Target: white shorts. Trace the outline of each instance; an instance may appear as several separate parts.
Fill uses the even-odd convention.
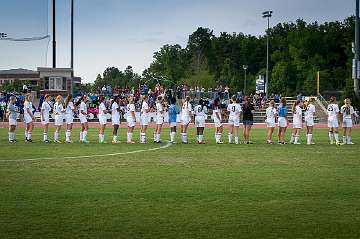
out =
[[[170,127],[176,127],[177,125],[177,123],[175,122],[170,122]]]
[[[266,127],[269,128],[275,128],[276,126],[276,124],[274,120],[266,120]]]
[[[26,124],[33,122],[33,119],[29,116],[25,116],[24,114],[24,120]]]
[[[120,125],[120,118],[112,117],[112,123],[113,127],[115,125]]]
[[[107,123],[107,118],[104,114],[104,116],[99,116],[99,121],[100,125],[106,125]]]
[[[62,126],[64,122],[63,116],[59,115],[55,115],[55,126]]]
[[[72,116],[74,115],[68,114],[65,115],[65,120],[66,124],[73,124],[74,117]]]
[[[338,120],[336,119],[328,119],[328,128],[338,128],[339,126]]]
[[[50,122],[48,114],[47,117],[45,114],[44,119],[42,116],[41,119],[41,124],[44,125],[51,123]]]
[[[236,126],[234,127],[239,127],[240,125],[240,119],[235,117],[229,117],[228,124],[231,125]]]
[[[314,126],[314,119],[312,118],[305,118],[305,120],[306,126],[310,126],[308,127]]]
[[[215,127],[218,128],[222,127],[222,122],[217,120],[214,120]]]
[[[159,125],[163,124],[164,122],[164,117],[162,116],[156,116],[156,124]]]
[[[135,127],[136,123],[136,120],[134,118],[130,117],[127,118],[127,123],[128,127]]]
[[[182,115],[181,120],[182,125],[188,125],[190,122],[190,117],[188,116],[183,116]]]
[[[15,119],[9,119],[9,126],[16,126],[17,124],[17,120]]]
[[[143,126],[147,126],[149,123],[149,117],[145,116],[141,116],[140,119],[140,124]]]
[[[286,117],[279,117],[278,122],[278,126],[282,128],[288,127],[287,126],[287,122],[285,118]]]
[[[89,122],[87,121],[87,117],[81,114],[82,115],[79,115],[80,122],[81,124]]]
[[[352,119],[347,118],[343,119],[342,126],[343,127],[348,128],[352,128],[353,126],[353,124]]]
[[[293,122],[293,129],[301,129],[302,127],[302,123],[297,122]]]
[[[201,116],[196,116],[195,119],[195,125],[198,129],[198,127],[200,128],[204,128],[205,126],[205,117]]]

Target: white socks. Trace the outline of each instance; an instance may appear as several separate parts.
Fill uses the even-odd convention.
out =
[[[160,134],[156,134],[156,142],[160,142],[161,141],[160,138]]]
[[[67,130],[66,133],[66,142],[71,142],[71,130]]]
[[[205,136],[201,135],[197,135],[197,141],[198,143],[202,143],[203,141],[203,137]]]
[[[187,133],[181,133],[182,141],[183,143],[187,143]]]
[[[309,145],[313,144],[312,137],[314,135],[311,134],[307,134],[307,144]]]
[[[222,133],[215,133],[215,137],[216,143],[222,142],[221,141],[221,139]]]
[[[144,133],[140,133],[140,142],[142,143],[146,143],[146,134]]]
[[[105,135],[103,134],[99,134],[99,143],[103,143],[105,139]]]
[[[11,141],[15,140],[15,132],[8,132],[8,137],[10,142]]]
[[[294,137],[294,144],[300,144],[299,139],[301,138],[299,137],[301,136],[297,135],[292,136]]]
[[[237,136],[235,136],[235,144],[239,144],[239,137]]]
[[[291,136],[290,143],[294,143],[295,141],[295,135],[293,133]]]
[[[228,135],[228,143],[231,144],[232,144],[232,135],[230,132]]]
[[[132,142],[133,133],[128,132],[127,135],[127,142]]]
[[[87,139],[86,140],[87,132],[88,131],[83,131],[82,134],[82,141],[86,141]]]
[[[47,141],[48,139],[48,133],[43,133],[43,141]]]
[[[118,136],[117,135],[113,135],[113,140],[111,141],[115,142],[118,142]]]
[[[54,133],[54,141],[58,141],[59,133],[60,132],[56,131]]]
[[[175,141],[176,133],[177,132],[170,132],[170,142],[174,143],[173,142]]]
[[[338,133],[334,133],[334,136],[336,143],[339,143],[339,134]]]

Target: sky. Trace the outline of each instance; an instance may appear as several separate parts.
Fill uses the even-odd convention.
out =
[[[200,26],[212,29],[217,36],[220,32],[240,32],[257,36],[265,34],[266,20],[262,18],[261,13],[267,10],[274,11],[270,24],[275,25],[279,23],[295,21],[300,17],[308,22],[316,21],[320,22],[342,20],[349,16],[354,15],[355,0],[340,1],[335,0],[169,0],[75,0],[75,52],[74,65],[75,75],[82,77],[84,82],[93,82],[98,74],[103,72],[108,66],[114,66],[123,71],[128,65],[133,66],[134,71],[140,74],[148,67],[153,60],[153,53],[160,49],[164,44],[179,44],[185,48],[189,36]],[[8,33],[8,37],[27,37],[51,35],[51,0],[1,0],[0,32]],[[35,70],[38,66],[52,66],[52,46],[50,38],[42,41],[22,42],[16,42],[0,41],[0,70],[18,68],[23,68]],[[70,0],[57,0],[57,16],[56,21],[57,33],[57,67],[70,67]]]

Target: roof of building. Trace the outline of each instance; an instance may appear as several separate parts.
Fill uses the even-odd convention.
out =
[[[31,75],[38,74],[38,72],[36,71],[25,69],[19,68],[17,69],[1,70],[0,71],[0,75]]]

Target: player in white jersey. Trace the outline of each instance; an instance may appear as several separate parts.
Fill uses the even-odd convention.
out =
[[[267,109],[266,110],[266,119],[265,121],[267,129],[267,144],[273,144],[273,138],[272,140],[274,130],[276,125],[277,109],[275,108],[275,104],[274,100],[271,100]]]
[[[156,105],[156,128],[154,134],[154,143],[161,143],[161,131],[164,120],[164,116],[165,110],[163,104],[163,100],[162,96],[158,96],[157,98]]]
[[[181,123],[182,121],[181,130],[181,136],[183,145],[188,143],[187,138],[187,130],[189,125],[191,121],[192,115],[192,106],[190,102],[191,98],[188,96],[187,95],[182,105],[181,118]]]
[[[197,129],[197,143],[200,144],[205,144],[204,139],[203,141],[204,135],[205,122],[207,114],[208,111],[204,101],[202,100],[204,99],[200,99],[199,102],[199,103],[194,109],[195,121],[195,125]]]
[[[127,139],[127,143],[129,144],[133,144],[134,142],[132,141],[133,135],[133,131],[136,124],[135,109],[134,100],[133,96],[130,96],[128,99],[128,103],[126,107],[127,116],[126,117],[127,122],[128,126]]]
[[[51,101],[51,96],[47,94],[47,95],[44,96],[44,100],[41,106],[41,122],[44,127],[43,132],[43,142],[46,143],[50,143],[50,141],[48,139],[48,127],[50,122],[49,117],[50,119],[50,112],[52,109],[50,101]]]
[[[306,107],[305,116],[305,120],[307,131],[306,136],[307,134],[307,145],[311,145],[315,144],[313,141],[313,135],[314,119],[316,111],[313,98],[312,97],[309,101],[309,102]]]
[[[55,102],[53,111],[55,115],[55,125],[54,138],[54,142],[57,143],[61,143],[61,141],[59,139],[59,133],[64,122],[64,115],[65,111],[63,97],[60,95],[59,94],[56,98],[56,102]]]
[[[238,103],[237,102],[236,96],[232,96],[231,99],[231,104],[229,104],[227,108],[227,112],[229,112],[229,117],[228,122],[229,128],[228,139],[228,143],[231,144],[232,144],[232,140],[233,136],[234,133],[235,144],[239,144],[239,136],[240,118],[242,110],[241,105]]]
[[[350,145],[354,144],[352,141],[352,134],[351,136],[352,131],[353,121],[354,117],[356,114],[354,110],[353,106],[351,106],[351,101],[348,97],[344,100],[344,104],[341,108],[342,119],[343,135],[343,143],[346,144],[350,144]]]
[[[145,95],[142,102],[140,116],[140,122],[141,127],[140,136],[140,142],[141,144],[145,144],[147,143],[146,136],[146,132],[148,127],[149,121],[149,112],[148,97],[149,96]]]
[[[32,105],[33,98],[32,94],[28,93],[25,97],[24,108],[24,120],[26,125],[25,132],[25,141],[28,142],[32,142],[32,130],[33,132],[35,118],[33,114],[33,103]]]
[[[7,109],[7,117],[9,121],[9,126],[8,137],[9,143],[16,143],[16,132],[15,134],[17,123],[17,119],[19,112],[19,111],[15,104],[16,104],[16,98],[15,96],[11,96],[9,102]]]
[[[297,100],[294,104],[292,109],[293,113],[293,129],[291,138],[290,143],[296,144],[300,144],[299,139],[300,141],[300,131],[302,127],[302,115],[303,117],[302,111],[303,103],[301,100]]]
[[[118,139],[118,131],[120,124],[120,115],[121,111],[120,106],[120,97],[118,96],[116,96],[113,101],[111,108],[112,118],[113,131],[113,135],[112,144],[119,144],[120,142]]]
[[[72,143],[71,136],[73,126],[74,114],[76,109],[73,102],[73,98],[71,94],[66,97],[64,105],[65,109],[65,115],[66,131],[66,135],[65,133],[66,139],[66,143]]]
[[[88,117],[87,104],[89,100],[88,96],[84,95],[85,96],[82,96],[76,104],[78,106],[79,110],[79,117],[81,125],[80,138],[80,142],[83,143],[88,144],[89,142],[87,139],[88,128],[88,124],[87,117]]]
[[[215,134],[215,139],[217,144],[223,144],[222,140],[221,142],[222,131],[223,133],[222,116],[220,100],[221,99],[217,98],[214,101],[213,116],[214,124],[216,129]]]
[[[328,120],[329,136],[330,144],[334,144],[334,140],[335,138],[336,145],[341,145],[340,141],[339,140],[339,129],[338,131],[339,125],[339,112],[340,112],[337,102],[336,104],[336,99],[335,97],[331,97],[330,99],[330,103],[327,108]]]
[[[104,96],[100,96],[99,99],[99,109],[98,118],[100,126],[99,135],[99,143],[101,144],[105,144],[105,130],[107,123],[107,118],[106,114],[110,111],[107,110],[105,98]]]

